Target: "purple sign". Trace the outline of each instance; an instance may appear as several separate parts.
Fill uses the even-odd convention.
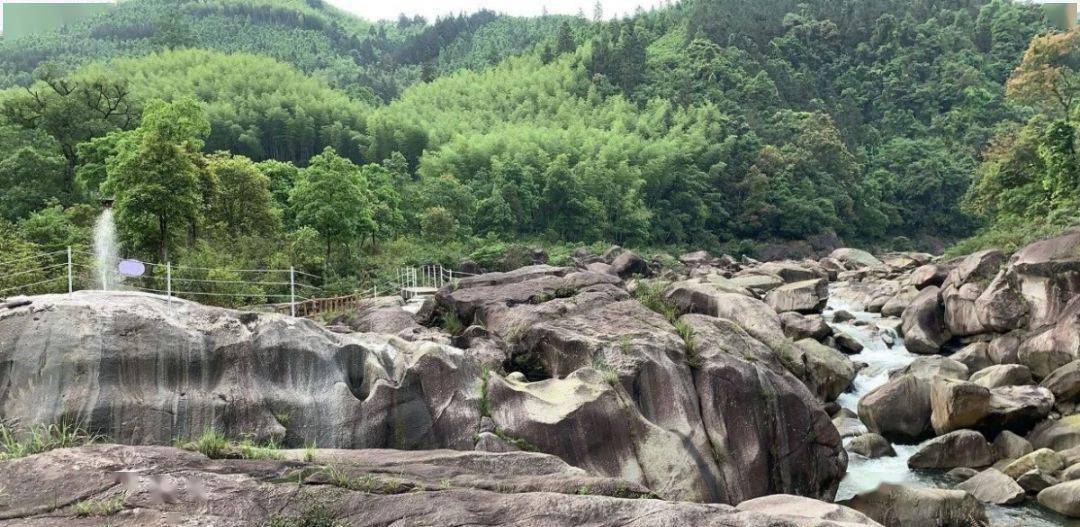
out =
[[[118,270],[121,275],[135,277],[142,276],[145,272],[145,266],[141,261],[130,259],[119,261]]]

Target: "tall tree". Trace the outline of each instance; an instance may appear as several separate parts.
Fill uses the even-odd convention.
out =
[[[154,229],[149,242],[156,246],[160,262],[169,261],[169,249],[178,225],[188,222],[198,214],[201,197],[201,150],[204,139],[210,134],[210,125],[199,103],[188,97],[169,103],[155,101],[149,104],[135,133],[123,137],[116,146],[116,154],[108,161],[108,177],[103,188],[107,194],[114,196],[118,223],[132,238],[149,223]]]
[[[300,177],[290,195],[290,201],[298,226],[315,228],[325,243],[326,261],[329,262],[334,244],[345,244],[360,240],[364,234],[374,230],[375,226],[371,211],[369,190],[360,174],[360,169],[350,161],[338,155],[333,149],[328,147],[320,154],[312,158],[309,166],[301,171]]]

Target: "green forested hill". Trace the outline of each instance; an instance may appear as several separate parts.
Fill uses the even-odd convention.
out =
[[[1033,38],[1049,31],[1037,7],[1005,0],[688,0],[607,23],[566,16],[515,18],[484,12],[431,21],[407,18],[375,24],[347,15],[317,0],[129,0],[110,13],[59,33],[0,43],[0,132],[0,183],[19,190],[0,197],[0,216],[12,223],[2,232],[19,232],[22,222],[69,219],[73,225],[56,229],[78,239],[82,209],[98,192],[124,192],[110,180],[134,181],[155,167],[134,164],[138,151],[184,153],[172,161],[192,188],[182,204],[130,201],[121,226],[129,252],[228,261],[255,263],[287,257],[256,241],[266,237],[324,244],[323,260],[304,264],[348,276],[365,255],[382,258],[382,244],[438,240],[422,258],[446,258],[523,239],[548,243],[615,243],[644,246],[683,246],[752,251],[756,243],[838,235],[849,243],[929,247],[999,225],[995,197],[1001,188],[1002,144],[1030,118],[1044,119],[1037,97],[1006,97],[1006,86]],[[279,218],[270,229],[248,229],[255,222],[218,214],[213,207],[231,187],[216,181],[225,177],[267,188],[266,210],[251,210],[259,218]],[[188,119],[194,125],[166,131],[161,116]],[[183,228],[154,229],[167,210]],[[1029,151],[1039,151],[1040,132],[1028,131]],[[318,202],[341,203],[341,210],[314,212]],[[362,195],[358,202],[335,194],[343,189]],[[1035,200],[1034,185],[1017,194]]]

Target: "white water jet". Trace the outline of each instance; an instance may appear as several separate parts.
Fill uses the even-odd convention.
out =
[[[93,245],[96,259],[96,267],[99,289],[108,290],[118,284],[117,269],[119,259],[116,232],[112,208],[106,207],[102,212],[95,224]]]

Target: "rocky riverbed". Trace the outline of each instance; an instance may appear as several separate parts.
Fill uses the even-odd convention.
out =
[[[875,257],[856,249],[840,249],[820,260],[765,262],[692,252],[673,264],[614,248],[603,255],[575,254],[575,266],[540,265],[462,279],[413,314],[387,298],[324,325],[277,315],[237,312],[144,294],[91,292],[35,297],[0,310],[0,419],[19,428],[72,422],[115,443],[160,447],[105,445],[53,451],[0,463],[10,480],[0,492],[0,518],[18,525],[79,525],[83,501],[108,502],[112,525],[166,525],[168,515],[222,525],[260,525],[279,515],[304,515],[299,504],[327,501],[325,513],[349,525],[421,524],[560,525],[952,525],[995,524],[1064,525],[1080,512],[1080,417],[1073,414],[1080,393],[1080,233],[1028,246],[1010,258],[991,250],[948,262],[915,252]],[[213,459],[177,448],[210,430],[253,444],[279,445],[271,459]],[[63,476],[66,466],[79,467],[86,487]]]

